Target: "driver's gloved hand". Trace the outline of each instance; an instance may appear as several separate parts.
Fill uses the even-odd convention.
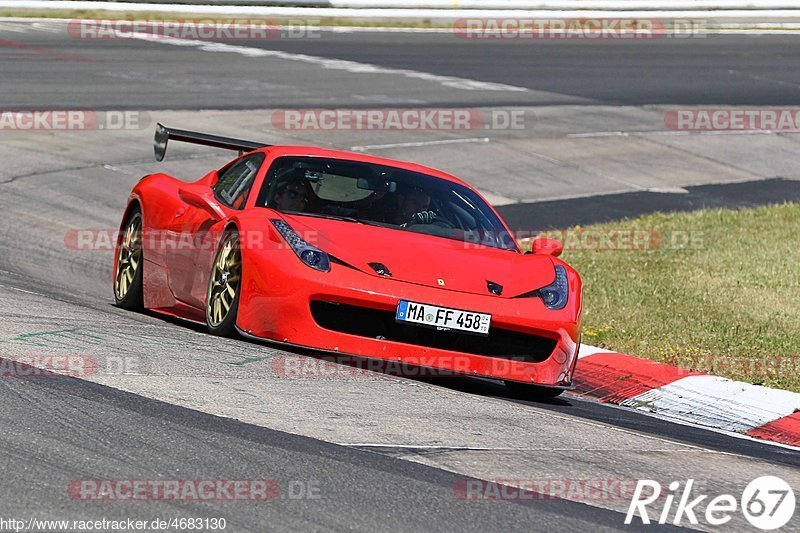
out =
[[[431,224],[436,218],[436,213],[433,211],[422,211],[414,214],[411,219],[411,224]]]

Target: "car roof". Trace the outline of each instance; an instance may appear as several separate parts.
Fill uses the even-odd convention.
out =
[[[473,187],[459,178],[434,168],[410,162],[375,156],[369,154],[309,146],[295,145],[276,145],[255,150],[275,157],[286,156],[301,156],[327,158],[375,164],[393,167],[414,172],[426,174],[465,186],[472,189]]]

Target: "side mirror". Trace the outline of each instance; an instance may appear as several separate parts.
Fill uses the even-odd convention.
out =
[[[227,216],[225,213],[216,201],[208,194],[204,194],[190,189],[180,188],[178,192],[179,198],[188,205],[198,208],[206,212],[214,219],[223,219]]]
[[[533,241],[531,250],[533,254],[547,254],[556,257],[560,256],[563,250],[563,244],[558,240],[547,238],[538,238]]]

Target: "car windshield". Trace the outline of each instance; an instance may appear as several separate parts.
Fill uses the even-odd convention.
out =
[[[394,229],[431,235],[481,245],[510,250],[517,250],[516,242],[490,207],[476,193],[462,185],[428,175],[387,166],[358,162],[309,157],[281,157],[273,163],[267,183],[266,205],[281,212],[346,220],[351,222],[378,225]]]

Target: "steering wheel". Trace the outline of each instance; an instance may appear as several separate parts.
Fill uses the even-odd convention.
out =
[[[411,226],[420,224],[433,225],[445,228],[453,229],[457,229],[453,223],[444,217],[437,216],[434,211],[423,211],[416,213],[412,216],[410,221],[405,226]]]

